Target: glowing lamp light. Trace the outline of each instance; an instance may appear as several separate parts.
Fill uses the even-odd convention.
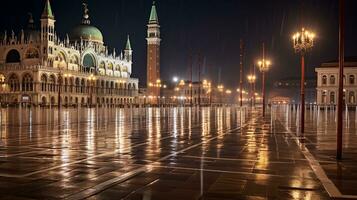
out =
[[[179,79],[178,77],[174,76],[172,80],[173,80],[174,83],[177,83]]]
[[[293,45],[296,52],[300,52],[303,53],[307,51],[313,47],[314,45],[314,38],[316,37],[315,33],[312,32],[307,30],[304,28],[303,27],[301,31],[294,34],[292,38],[293,41]]]

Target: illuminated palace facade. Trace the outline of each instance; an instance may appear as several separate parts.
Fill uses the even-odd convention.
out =
[[[336,105],[338,97],[338,83],[339,79],[338,76],[339,74],[338,61],[333,61],[324,63],[319,67],[315,69],[317,76],[317,105]],[[343,99],[345,104],[349,106],[353,106],[353,107],[357,105],[356,99],[357,91],[357,57],[345,57],[344,76],[344,81],[343,79],[344,87],[344,94]]]
[[[83,3],[84,11],[82,22],[77,26],[63,39],[58,38],[55,29],[55,20],[49,0],[47,0],[40,20],[41,27],[37,30],[31,14],[27,27],[18,34],[5,31],[0,37],[0,79],[1,83],[0,94],[1,104],[15,105],[25,103],[37,106],[59,105],[70,106],[76,105],[80,106],[107,105],[124,105],[133,104],[138,92],[138,79],[131,78],[132,68],[132,52],[129,36],[124,51],[117,54],[114,50],[109,53],[108,47],[104,45],[103,36],[100,30],[91,24],[87,4]]]

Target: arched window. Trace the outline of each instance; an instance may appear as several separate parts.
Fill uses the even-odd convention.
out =
[[[20,85],[19,80],[16,74],[12,74],[9,78],[9,82],[10,90],[11,92],[15,92],[20,90]]]
[[[328,101],[326,100],[327,96],[326,91],[323,91],[322,94],[321,100],[322,104],[324,104]]]
[[[76,78],[75,81],[75,92],[78,93],[79,93],[80,83],[80,82],[79,78]]]
[[[90,54],[86,54],[83,59],[83,61],[84,71],[88,72],[96,70],[95,69],[95,62],[94,57]]]
[[[355,83],[355,76],[354,75],[350,75],[349,78],[349,84],[354,85]]]
[[[47,91],[47,77],[44,73],[41,77],[41,91]]]
[[[330,102],[331,104],[335,104],[335,92],[330,92]]]
[[[81,93],[84,93],[85,91],[85,79],[82,79],[81,82]]]
[[[48,90],[51,92],[55,92],[55,89],[56,79],[54,75],[50,75],[49,79],[49,83],[48,86],[49,86]]]
[[[102,61],[99,66],[100,69],[105,69],[105,63],[106,62]]]
[[[78,64],[79,62],[79,60],[77,56],[73,55],[72,57],[71,55],[70,63],[73,64]]]
[[[328,76],[324,75],[322,77],[322,85],[326,85],[327,83],[327,77]]]
[[[335,84],[336,80],[334,75],[331,75],[330,78],[330,84],[333,85]]]
[[[108,64],[108,69],[111,70],[113,70],[113,64],[111,63]]]
[[[20,54],[17,50],[13,49],[11,50],[7,53],[6,59],[6,63],[20,63]]]
[[[38,50],[34,48],[31,48],[27,50],[25,56],[27,59],[34,59],[39,58],[39,54]]]
[[[55,58],[58,63],[58,67],[61,68],[66,68],[67,66],[67,62],[65,54],[63,52],[59,52],[56,57],[57,58]]]
[[[73,90],[74,80],[72,76],[69,80],[69,92],[73,92]]]
[[[352,91],[350,91],[349,94],[349,103],[354,104],[356,103],[355,98],[355,93]]]
[[[106,66],[104,61],[102,61],[101,63],[100,61],[99,68],[99,72],[101,75],[105,75],[106,73]]]
[[[31,75],[30,74],[26,74],[23,76],[22,83],[22,91],[33,91],[33,79]]]
[[[55,57],[56,61],[62,62],[66,62],[65,56],[63,52],[59,52],[56,57],[56,59]]]

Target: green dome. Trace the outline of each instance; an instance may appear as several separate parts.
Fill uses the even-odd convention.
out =
[[[100,30],[94,26],[83,24],[80,25],[74,28],[70,34],[70,40],[75,41],[80,41],[81,39],[91,41],[102,43],[103,43],[103,36]]]

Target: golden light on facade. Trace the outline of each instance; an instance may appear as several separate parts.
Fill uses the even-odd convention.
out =
[[[226,90],[226,94],[231,94],[233,92],[230,90]]]
[[[64,77],[72,77],[72,74],[64,74]],[[91,75],[92,75],[92,74],[91,73]]]
[[[92,81],[96,80],[95,76],[92,74],[87,78]]]
[[[183,80],[182,79],[179,83],[180,86],[184,86],[185,85],[185,81]]]

